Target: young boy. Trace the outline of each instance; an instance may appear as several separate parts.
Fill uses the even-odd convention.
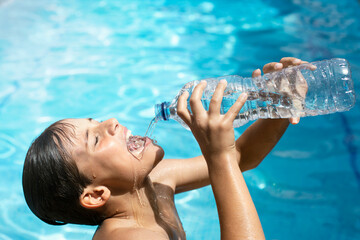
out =
[[[192,114],[186,109],[187,93],[179,97],[178,114],[190,128],[204,155],[188,159],[174,159],[162,160],[164,154],[163,149],[148,138],[134,137],[126,127],[122,126],[114,118],[100,123],[91,119],[67,119],[56,122],[45,130],[32,144],[25,159],[23,175],[23,188],[26,201],[33,213],[46,223],[57,225],[69,223],[95,225],[99,226],[92,239],[123,239],[127,240],[144,239],[186,239],[185,234],[174,204],[174,194],[202,187],[211,183],[218,209],[221,231],[221,239],[264,239],[262,228],[254,205],[243,178],[242,172],[256,167],[272,149],[288,127],[289,121],[285,119],[260,119],[254,123],[235,141],[232,123],[248,97],[244,93],[224,116],[220,114],[220,106],[226,82],[221,80],[211,100],[209,111],[205,111],[200,100],[206,82],[202,82],[196,86],[190,99]],[[282,58],[280,63],[267,63],[263,69],[264,73],[280,70],[284,67],[302,64],[301,60],[293,58]],[[254,70],[253,77],[261,75],[261,70]],[[142,157],[138,159],[134,152],[143,152]],[[299,122],[298,118],[289,120],[294,124]]]

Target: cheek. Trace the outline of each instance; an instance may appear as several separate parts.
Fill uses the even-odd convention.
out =
[[[121,158],[112,159],[111,164],[107,164],[106,169],[103,173],[101,173],[106,181],[104,182],[110,185],[115,186],[119,189],[124,190],[132,190],[136,182],[139,174],[138,166],[136,166],[136,163],[130,158],[123,157]]]
[[[102,151],[99,151],[96,157],[96,164],[95,169],[102,174],[105,178],[106,174],[109,178],[122,178],[123,182],[133,178],[133,173],[132,158],[131,154],[126,151],[122,151],[118,149],[114,148],[109,148],[107,149],[102,149]]]

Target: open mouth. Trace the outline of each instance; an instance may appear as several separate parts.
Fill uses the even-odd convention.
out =
[[[145,147],[146,139],[145,137],[131,135],[131,131],[128,130],[126,136],[126,142],[128,151],[136,158],[139,160],[142,158]]]

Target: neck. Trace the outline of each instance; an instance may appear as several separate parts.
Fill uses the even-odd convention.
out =
[[[119,220],[127,224],[145,227],[149,227],[157,225],[157,219],[159,215],[156,202],[156,198],[151,181],[149,177],[142,186],[138,187],[132,191],[117,195],[111,197],[107,205],[106,212],[107,217],[106,221],[111,220]]]
[[[142,187],[124,194],[116,195],[112,195],[106,204],[106,213],[108,217],[103,223],[101,229],[111,228],[138,228],[138,227],[147,229],[158,233],[170,239],[185,239],[185,234],[175,208],[173,201],[173,190],[166,186],[156,185],[154,186],[149,177]],[[164,198],[157,198],[158,194]]]

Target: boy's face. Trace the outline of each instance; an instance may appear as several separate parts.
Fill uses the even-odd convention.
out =
[[[119,124],[116,119],[110,119],[100,123],[91,119],[67,119],[62,122],[67,122],[75,126],[75,139],[73,139],[74,144],[71,148],[71,153],[80,172],[84,174],[96,184],[105,185],[113,191],[125,191],[132,190],[137,183],[141,183],[156,165],[164,157],[164,150],[159,146],[154,144],[151,140],[147,138],[142,158],[138,160],[128,150],[126,142],[126,138],[127,128]]]

